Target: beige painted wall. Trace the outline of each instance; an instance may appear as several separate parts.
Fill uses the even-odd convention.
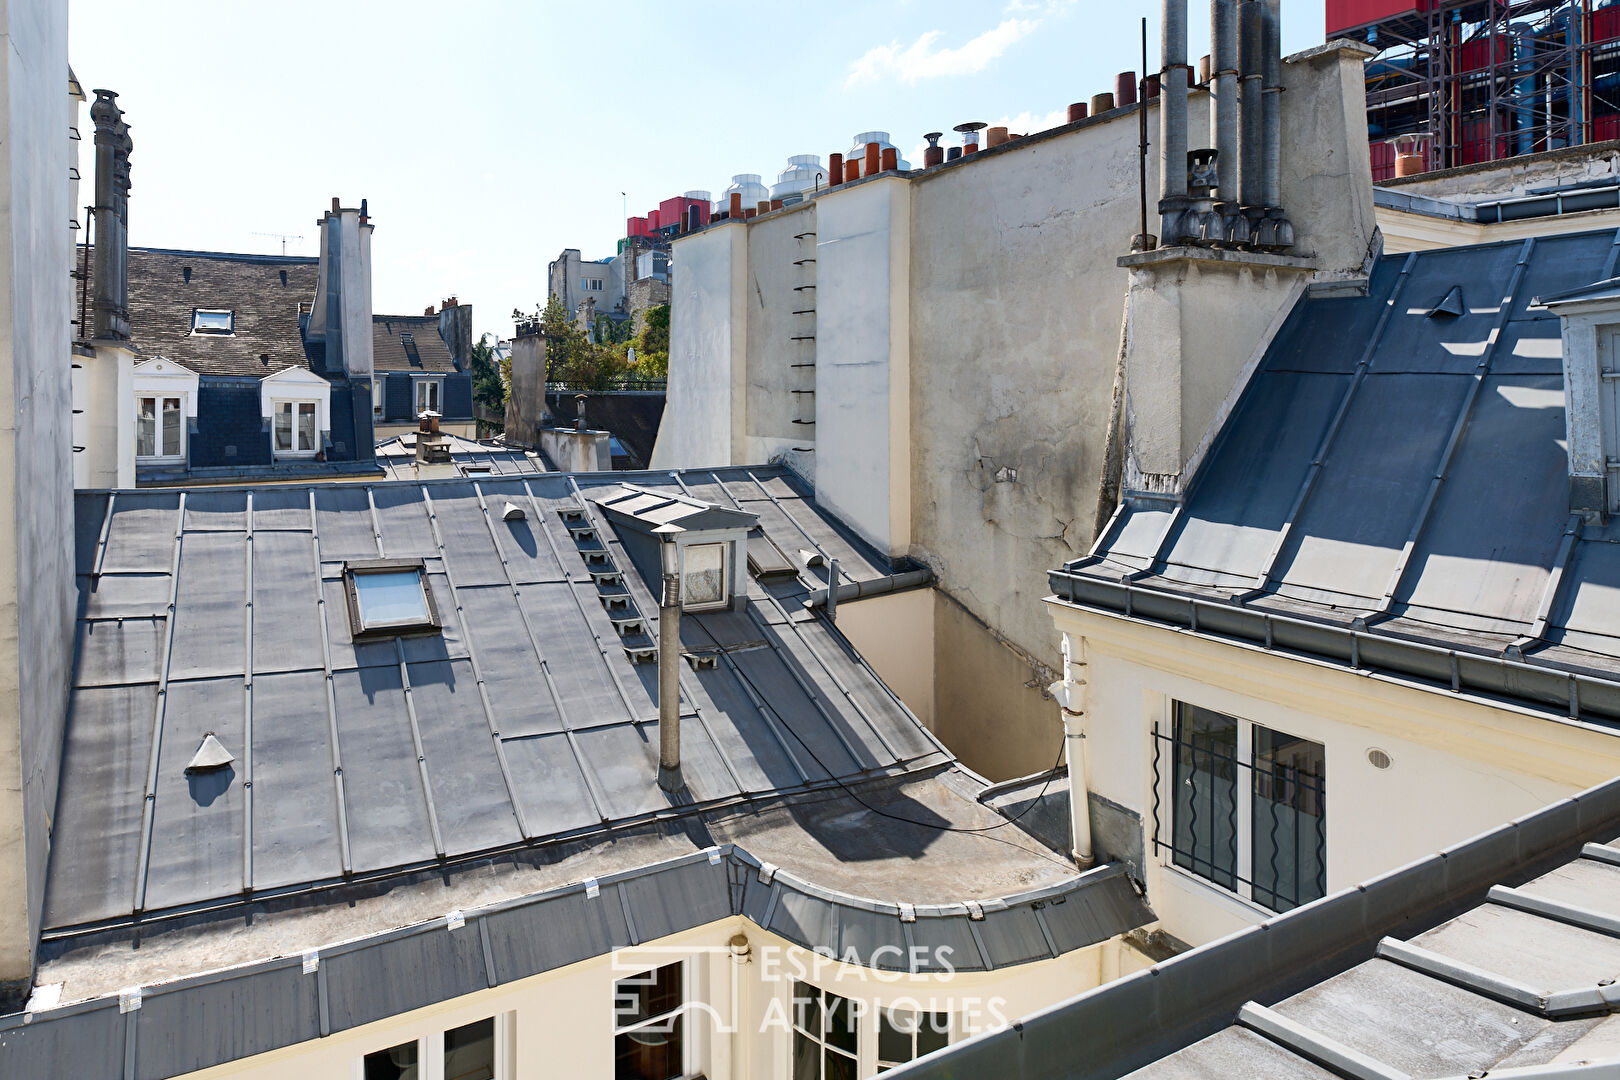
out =
[[[1548,236],[1592,230],[1620,228],[1620,209],[1608,209],[1487,224],[1454,220],[1384,208],[1378,208],[1378,219],[1388,253],[1400,253],[1444,247]]]
[[[1149,839],[1145,873],[1149,901],[1169,933],[1197,945],[1268,917],[1269,912],[1170,865],[1151,851],[1154,805],[1153,724],[1168,734],[1171,702],[1183,700],[1323,744],[1326,753],[1327,887],[1330,893],[1388,871],[1620,773],[1620,735],[1371,675],[1142,624],[1048,600],[1057,629],[1073,638],[1075,654],[1090,661],[1072,673],[1084,681],[1089,786],[1092,792],[1141,815]],[[1367,750],[1377,747],[1392,757],[1392,767],[1381,771],[1368,762]],[[1169,792],[1160,779],[1161,807]]]
[[[1114,940],[1055,959],[986,973],[961,973],[946,977],[913,977],[841,964],[798,948],[738,917],[607,956],[296,1046],[191,1074],[194,1079],[301,1080],[311,1077],[358,1078],[361,1059],[367,1053],[493,1016],[504,1018],[506,1061],[497,1080],[604,1079],[613,1075],[613,982],[651,966],[683,960],[695,971],[687,1001],[704,1001],[707,1007],[688,1013],[687,1028],[696,1034],[690,1071],[720,1080],[790,1077],[791,1040],[783,1024],[791,1015],[792,981],[801,974],[812,984],[865,1004],[860,1037],[861,1077],[875,1072],[875,1010],[883,1006],[932,1008],[953,1013],[952,1041],[1015,1019],[1146,965],[1141,955]],[[727,943],[737,933],[747,936],[751,955],[747,963],[734,963]],[[741,1028],[736,1036],[718,1028]]]
[[[1056,708],[1033,679],[1029,664],[954,600],[935,589],[916,589],[838,605],[837,624],[879,675],[966,766],[995,782],[1049,770],[1055,761],[1062,734]]]

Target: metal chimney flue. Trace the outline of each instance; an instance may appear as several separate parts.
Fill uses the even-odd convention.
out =
[[[1238,18],[1240,66],[1239,87],[1239,153],[1238,197],[1251,241],[1255,239],[1260,220],[1265,216],[1263,185],[1263,104],[1262,79],[1264,44],[1262,4],[1257,0],[1240,0]]]
[[[684,530],[677,525],[665,524],[652,530],[660,541],[662,580],[659,613],[658,657],[660,760],[657,783],[660,789],[672,795],[685,787],[681,771],[679,685],[679,665],[681,661],[680,622],[681,611],[680,548],[677,539]]]
[[[1223,220],[1223,241],[1234,244],[1244,244],[1248,238],[1247,223],[1239,211],[1239,160],[1241,156],[1238,122],[1238,67],[1237,0],[1211,0],[1210,15],[1212,38],[1212,58],[1211,85],[1215,98],[1211,112],[1211,134],[1216,152],[1216,211]]]
[[[1190,69],[1187,63],[1187,0],[1163,0],[1161,39],[1162,69],[1160,75],[1160,158],[1161,196],[1158,207],[1161,220],[1161,244],[1171,246],[1180,243],[1185,237],[1183,218],[1188,208],[1187,133],[1187,118]]]
[[[1260,0],[1262,23],[1262,82],[1261,187],[1265,214],[1257,244],[1277,251],[1294,245],[1294,228],[1283,214],[1281,190],[1281,97],[1282,91],[1281,0]]]
[[[130,323],[127,305],[127,284],[129,157],[133,145],[113,91],[98,89],[90,111],[94,126],[95,163],[94,254],[92,277],[91,331],[80,325],[79,336],[107,340],[129,340]]]

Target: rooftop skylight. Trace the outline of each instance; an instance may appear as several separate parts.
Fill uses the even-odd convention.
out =
[[[352,632],[357,636],[436,629],[439,624],[421,561],[393,559],[350,562],[345,566],[345,584],[348,595]]]
[[[234,333],[234,312],[230,310],[212,310],[196,309],[193,313],[192,333],[199,334],[229,335]]]

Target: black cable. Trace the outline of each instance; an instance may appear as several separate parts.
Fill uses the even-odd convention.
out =
[[[1040,791],[1028,805],[1016,815],[992,826],[969,828],[925,822],[888,812],[868,802],[846,784],[823,762],[785,719],[778,713],[782,726],[839,788],[867,810],[881,817],[921,827],[946,832],[970,834],[987,833],[1014,824],[1032,809],[1044,796],[1062,763],[1064,748],[1061,738],[1058,755]],[[732,671],[752,688],[759,700],[769,706],[768,700],[760,689],[740,666],[732,664]],[[720,653],[724,653],[725,649],[700,621],[692,619]]]

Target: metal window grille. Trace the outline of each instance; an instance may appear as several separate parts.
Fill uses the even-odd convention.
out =
[[[1179,724],[1167,735],[1156,722],[1153,728],[1153,850],[1168,853],[1173,864],[1235,892],[1241,892],[1274,911],[1286,911],[1326,894],[1325,775],[1281,761],[1257,763],[1243,759],[1232,746],[1184,732]],[[1242,836],[1240,796],[1248,798],[1249,837]],[[1247,854],[1248,873],[1242,872]]]

